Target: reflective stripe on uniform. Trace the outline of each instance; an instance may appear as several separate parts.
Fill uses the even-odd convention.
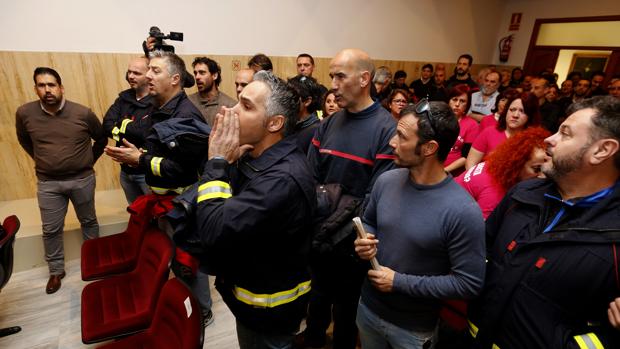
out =
[[[468,326],[470,335],[474,338],[476,338],[478,331],[478,327],[469,320],[468,321]]]
[[[470,335],[475,339],[478,333],[478,327],[469,320],[467,321]],[[500,349],[500,347],[498,345],[494,344],[493,343],[491,349]]]
[[[120,130],[119,128],[115,126],[112,130],[111,132],[112,134],[112,138],[116,141],[120,141],[120,137],[119,136]]]
[[[310,284],[310,280],[308,280],[299,284],[293,289],[271,294],[255,294],[243,288],[235,286],[233,290],[234,297],[246,304],[259,307],[271,308],[292,302],[303,295],[309,292],[311,288]]]
[[[581,349],[604,349],[603,345],[602,344],[598,338],[594,333],[588,333],[586,334],[574,336],[574,338],[577,343]]]
[[[161,161],[162,163],[163,158],[159,157],[153,157],[150,164],[152,173],[156,176],[161,177],[160,167]]]
[[[149,187],[154,194],[163,195],[169,194],[172,193],[181,194],[191,186],[184,187],[172,188],[163,188],[159,187],[149,186]]]
[[[222,181],[210,181],[201,185],[198,187],[197,204],[205,200],[217,198],[221,198],[226,199],[232,196],[231,186],[227,183]]]
[[[125,133],[126,131],[127,125],[132,122],[134,121],[130,119],[124,119],[121,124],[120,131],[121,133]]]

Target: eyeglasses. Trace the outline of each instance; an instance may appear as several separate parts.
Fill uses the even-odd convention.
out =
[[[428,120],[434,135],[438,135],[433,122],[433,116],[430,109],[430,103],[427,98],[422,98],[415,106],[415,110],[416,114],[420,115],[424,114],[427,118]]]
[[[407,100],[403,99],[396,99],[392,100],[392,103],[399,104],[406,104],[408,103]]]

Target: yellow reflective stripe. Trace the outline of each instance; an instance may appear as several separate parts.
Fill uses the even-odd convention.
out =
[[[500,349],[499,346],[498,346],[495,344],[493,344],[491,349]]]
[[[185,187],[171,188],[163,188],[159,187],[149,186],[151,190],[154,194],[163,195],[169,194],[170,193],[174,193],[181,194],[187,190],[190,186]]]
[[[221,181],[210,181],[199,186],[198,190],[197,199],[197,204],[205,200],[220,198],[226,199],[232,197],[232,193],[230,185],[228,183]]]
[[[602,344],[598,338],[594,333],[588,333],[586,334],[574,336],[574,338],[577,343],[581,349],[604,349],[603,345]]]
[[[468,326],[470,334],[473,338],[476,338],[478,331],[478,327],[469,320],[468,321]]]
[[[161,177],[160,167],[161,161],[162,163],[163,158],[159,157],[153,157],[150,164],[152,173],[156,176]]]
[[[310,284],[310,280],[298,284],[298,285],[293,289],[271,294],[255,294],[243,288],[235,286],[233,290],[234,296],[240,301],[246,304],[259,307],[270,308],[289,303],[309,292],[311,288]]]
[[[120,137],[119,136],[120,130],[119,128],[115,126],[112,130],[112,132],[111,132],[113,136],[111,137],[116,141],[120,141]]]
[[[134,121],[130,119],[124,119],[121,124],[120,131],[121,133],[125,133],[126,131],[127,125],[132,122]]]
[[[321,110],[319,110],[315,113],[317,113],[317,117],[320,119],[318,120],[322,120],[323,118],[323,111]]]

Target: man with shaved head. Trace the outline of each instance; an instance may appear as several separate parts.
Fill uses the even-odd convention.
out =
[[[247,68],[248,69],[243,69],[239,70],[236,74],[235,80],[235,84],[237,99],[239,99],[239,95],[244,88],[251,82],[253,81],[253,78],[255,71],[251,69]]]
[[[358,49],[345,49],[337,54],[330,63],[329,69],[332,88],[335,92],[336,102],[342,110],[334,114],[323,122],[316,132],[308,153],[308,158],[316,180],[321,184],[339,184],[342,189],[342,193],[354,198],[347,207],[338,207],[335,214],[345,211],[352,217],[358,215],[375,181],[380,174],[393,167],[393,156],[389,141],[395,131],[395,123],[389,112],[371,99],[370,91],[375,67],[368,54]],[[297,344],[318,348],[325,344],[325,332],[330,323],[333,304],[334,324],[333,348],[338,349],[354,349],[356,342],[357,330],[355,320],[361,285],[368,266],[359,262],[354,256],[353,242],[356,238],[349,223],[351,217],[345,217],[343,226],[331,226],[327,234],[321,223],[313,239],[311,252],[312,292],[308,313],[307,328],[298,338]]]

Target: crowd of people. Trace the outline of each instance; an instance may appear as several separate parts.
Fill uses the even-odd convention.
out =
[[[193,273],[178,273],[199,300],[205,328],[214,321],[208,276],[215,276],[215,286],[235,317],[240,348],[318,348],[326,346],[328,326],[333,322],[333,349],[374,348],[610,348],[620,346],[620,288],[618,268],[620,144],[620,79],[597,72],[588,79],[573,73],[559,87],[552,71],[531,76],[516,68],[511,71],[490,66],[471,77],[472,55],[461,55],[450,78],[443,64],[423,64],[419,78],[406,85],[407,73],[375,66],[366,51],[345,48],[330,60],[328,89],[313,78],[314,58],[306,53],[297,56],[297,76],[284,80],[272,74],[273,64],[267,55],[257,54],[235,75],[236,99],[218,90],[222,80],[220,64],[206,56],[193,59],[193,77],[179,56],[156,49],[147,39],[144,56],[129,61],[126,78],[130,88],[121,92],[100,122],[90,109],[65,99],[60,74],[50,67],[36,68],[33,78],[39,100],[21,106],[15,115],[19,143],[34,160],[45,250],[50,274],[45,292],[56,293],[65,274],[61,233],[69,199],[75,206],[85,240],[99,236],[94,201],[94,164],[103,153],[122,165],[119,179],[129,205],[141,195],[154,195],[172,207],[166,216],[176,246],[199,266]],[[356,235],[351,219],[360,216],[368,235]],[[187,96],[185,90],[195,84],[198,92]],[[106,137],[116,142],[106,146]]]

